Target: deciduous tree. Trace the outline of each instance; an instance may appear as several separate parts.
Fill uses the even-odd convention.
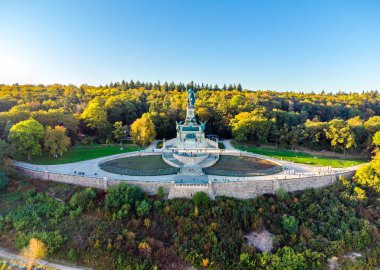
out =
[[[131,131],[130,131],[133,142],[139,145],[145,146],[146,145],[154,141],[156,135],[155,126],[149,114],[144,114],[141,118],[137,119],[131,126]]]
[[[44,150],[50,154],[56,157],[59,153],[62,157],[64,151],[65,153],[70,145],[70,139],[66,134],[66,128],[58,125],[53,128],[49,126],[46,129],[44,141]]]
[[[11,141],[19,155],[26,155],[29,160],[30,160],[32,156],[36,156],[41,155],[41,147],[40,142],[44,135],[44,129],[42,125],[37,121],[31,118],[31,119],[20,122],[12,126],[10,130],[9,139]]]

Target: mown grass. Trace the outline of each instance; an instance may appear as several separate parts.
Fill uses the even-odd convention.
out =
[[[112,166],[124,169],[135,170],[156,170],[172,168],[172,167],[165,163],[162,159],[161,155],[153,155],[149,156],[135,156],[116,159],[106,162],[108,164]]]
[[[258,154],[272,157],[288,161],[305,164],[308,164],[316,166],[330,166],[336,168],[340,168],[354,166],[359,165],[368,161],[367,159],[363,158],[352,158],[330,157],[320,155],[316,156],[308,153],[283,149],[268,147],[255,147],[250,145],[244,144],[240,144],[236,142],[232,142],[233,146],[238,149]]]
[[[81,145],[70,147],[67,152],[62,155],[55,158],[45,152],[41,157],[34,157],[31,161],[25,160],[27,162],[31,162],[35,164],[44,165],[49,165],[70,163],[75,162],[93,159],[111,155],[125,153],[145,149],[139,146],[131,145],[122,145],[124,146],[116,145],[105,145],[95,144],[91,145]]]

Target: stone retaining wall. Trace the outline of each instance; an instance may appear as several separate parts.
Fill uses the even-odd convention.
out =
[[[128,183],[139,186],[144,191],[149,194],[156,194],[159,187],[162,186],[167,194],[169,192],[172,184],[169,182],[140,181],[114,180],[115,179],[107,180],[100,178],[86,177],[84,176],[70,175],[54,173],[38,171],[17,167],[17,169],[30,177],[43,180],[77,185],[85,187],[90,187],[98,189],[106,189],[110,186],[113,186],[122,183]]]
[[[85,177],[74,175],[69,175],[53,173],[38,171],[17,167],[21,171],[30,177],[40,179],[46,181],[51,181],[101,189],[106,189],[110,186],[116,185],[120,183],[127,183],[137,185],[149,194],[156,194],[159,187],[162,186],[167,194],[169,194],[169,198],[180,197],[190,198],[196,191],[206,191],[212,199],[217,196],[225,196],[243,199],[253,198],[263,194],[274,194],[278,189],[282,188],[287,191],[294,191],[303,190],[309,188],[321,188],[332,184],[342,175],[349,178],[355,174],[355,170],[335,173],[335,174],[286,179],[260,180],[225,182],[216,182],[206,185],[180,186],[168,181],[165,182],[133,180],[120,180]]]
[[[243,199],[253,198],[263,194],[274,194],[278,189],[282,188],[288,192],[303,190],[309,188],[319,188],[328,186],[332,184],[342,175],[348,178],[352,177],[355,173],[355,171],[350,171],[346,172],[327,175],[313,176],[300,178],[267,180],[249,181],[224,182],[222,183],[216,182],[212,184],[212,189],[215,197],[222,196],[233,197]]]

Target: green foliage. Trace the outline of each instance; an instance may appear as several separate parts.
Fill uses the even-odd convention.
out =
[[[59,223],[64,215],[67,211],[67,208],[64,204],[57,201],[53,198],[44,193],[37,193],[32,190],[25,194],[26,201],[25,205],[19,206],[16,211],[8,213],[6,217],[16,230],[19,231],[23,230],[27,228],[32,229],[41,229],[46,228],[50,225],[54,225]]]
[[[7,157],[11,156],[12,150],[11,146],[5,140],[1,140],[0,138],[0,164],[2,164]]]
[[[199,191],[194,194],[192,198],[195,205],[198,206],[204,206],[208,203],[210,199],[208,195],[204,192]]]
[[[260,269],[274,269],[285,270],[290,269],[299,270],[308,269],[305,257],[302,253],[298,253],[293,249],[289,247],[284,247],[279,249],[276,254],[263,253],[258,256],[259,265]]]
[[[372,141],[373,145],[377,146],[378,148],[380,145],[380,131],[377,131],[373,137]]]
[[[149,212],[151,208],[151,206],[150,202],[146,200],[141,200],[143,201],[137,201],[136,204],[136,211],[137,215],[141,217],[147,215]]]
[[[20,156],[27,156],[30,161],[32,156],[37,156],[41,155],[41,148],[40,141],[44,135],[44,129],[42,125],[37,121],[33,119],[22,121],[11,127],[9,135],[9,139],[12,143]]]
[[[5,173],[0,171],[0,191],[6,188],[8,183],[8,180],[5,174]]]
[[[380,167],[378,167],[378,162],[376,161],[377,162],[372,161],[371,163],[362,165],[356,172],[355,174],[355,178],[357,182],[361,185],[370,187],[374,188],[377,192],[380,192],[380,179],[379,177]]]
[[[125,125],[120,121],[116,122],[115,121],[113,128],[114,126],[113,134],[116,141],[120,142],[124,139],[129,136],[129,126]]]
[[[285,202],[288,197],[288,192],[283,188],[279,188],[276,192],[276,196],[277,196],[279,200]]]
[[[164,188],[163,186],[159,186],[157,192],[158,199],[159,198],[161,199],[164,198],[165,194]]]
[[[334,119],[328,123],[328,127],[329,128],[325,129],[326,137],[331,140],[331,146],[335,149],[337,149],[342,148],[345,154],[347,149],[352,148],[356,146],[355,140],[355,136],[353,132],[351,127],[348,124],[348,123],[343,120],[338,119]]]
[[[319,150],[326,149],[357,153],[370,147],[372,136],[380,130],[379,117],[375,114],[380,111],[380,98],[374,93],[350,93],[324,94],[264,91],[241,91],[239,86],[224,87],[224,91],[215,90],[215,86],[188,83],[197,91],[196,113],[201,121],[207,121],[206,132],[228,138],[234,137],[237,141],[248,141],[254,144],[268,142],[294,148],[299,145]],[[72,142],[85,135],[91,143],[103,143],[112,139],[120,140],[119,136],[111,131],[113,126],[123,127],[121,132],[145,114],[149,114],[158,138],[170,138],[176,135],[174,121],[185,117],[186,84],[136,82],[130,83],[120,82],[98,87],[83,85],[79,87],[71,85],[0,85],[0,105],[5,104],[0,110],[0,138],[8,138],[10,127],[31,117],[41,123],[44,127],[61,125],[65,127]],[[143,144],[147,144],[154,134],[150,128],[139,129],[133,135]],[[342,129],[331,124],[341,122]]]
[[[283,227],[289,234],[293,234],[297,233],[298,229],[298,222],[294,216],[290,216],[284,215],[283,217],[282,215],[281,223]]]
[[[80,119],[84,120],[89,128],[101,130],[103,130],[109,127],[109,123],[107,119],[107,113],[104,107],[104,99],[103,99],[99,97],[95,97],[94,99],[89,102],[88,106],[83,112],[80,117]]]
[[[137,202],[143,199],[144,195],[140,188],[136,186],[122,183],[109,189],[105,199],[105,206],[108,211],[115,213],[114,218],[120,218],[125,217],[128,215],[131,208],[134,208]]]
[[[46,129],[44,140],[44,147],[45,151],[52,155],[56,157],[58,154],[62,156],[64,152],[66,152],[71,143],[70,138],[66,136],[66,128],[58,125],[53,128],[49,126]]]
[[[250,113],[246,112],[242,112],[235,116],[235,118],[231,120],[231,126],[234,137],[237,141],[243,142],[249,140],[253,140],[258,142],[263,143],[267,142],[268,136],[272,125],[275,120],[273,119],[268,119],[265,115],[265,108],[258,108]]]
[[[78,208],[79,207],[85,210],[93,206],[96,195],[95,191],[91,188],[86,188],[85,190],[79,191],[74,195],[73,196],[70,201],[70,206],[74,208]]]
[[[70,248],[67,254],[67,257],[70,261],[75,262],[77,261],[77,257],[78,257],[76,250],[72,248]]]
[[[27,246],[31,238],[35,238],[41,240],[47,247],[48,252],[49,254],[53,254],[58,250],[60,249],[65,240],[63,236],[57,231],[50,232],[44,231],[33,231],[31,232],[26,234],[22,232],[17,236],[15,245],[18,249],[22,249],[23,247]]]

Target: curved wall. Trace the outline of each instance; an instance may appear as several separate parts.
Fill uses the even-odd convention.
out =
[[[333,174],[316,176],[307,176],[298,178],[286,179],[260,180],[241,181],[229,182],[220,182],[210,183],[206,185],[199,186],[199,190],[204,191],[206,186],[210,197],[223,196],[233,197],[241,199],[247,199],[256,197],[262,194],[274,194],[280,187],[289,192],[303,190],[309,188],[321,188],[333,184],[341,175],[350,178],[355,174],[355,170],[338,172]],[[175,184],[169,181],[163,181],[159,182],[109,179],[85,177],[74,175],[69,175],[46,172],[36,171],[19,167],[15,167],[28,176],[46,181],[52,181],[78,185],[86,187],[91,187],[101,189],[106,189],[110,186],[116,185],[120,183],[127,183],[139,186],[146,192],[150,194],[156,194],[158,187],[162,186],[169,195],[169,198],[182,197],[191,198],[194,193],[198,190],[196,185],[188,186]]]

